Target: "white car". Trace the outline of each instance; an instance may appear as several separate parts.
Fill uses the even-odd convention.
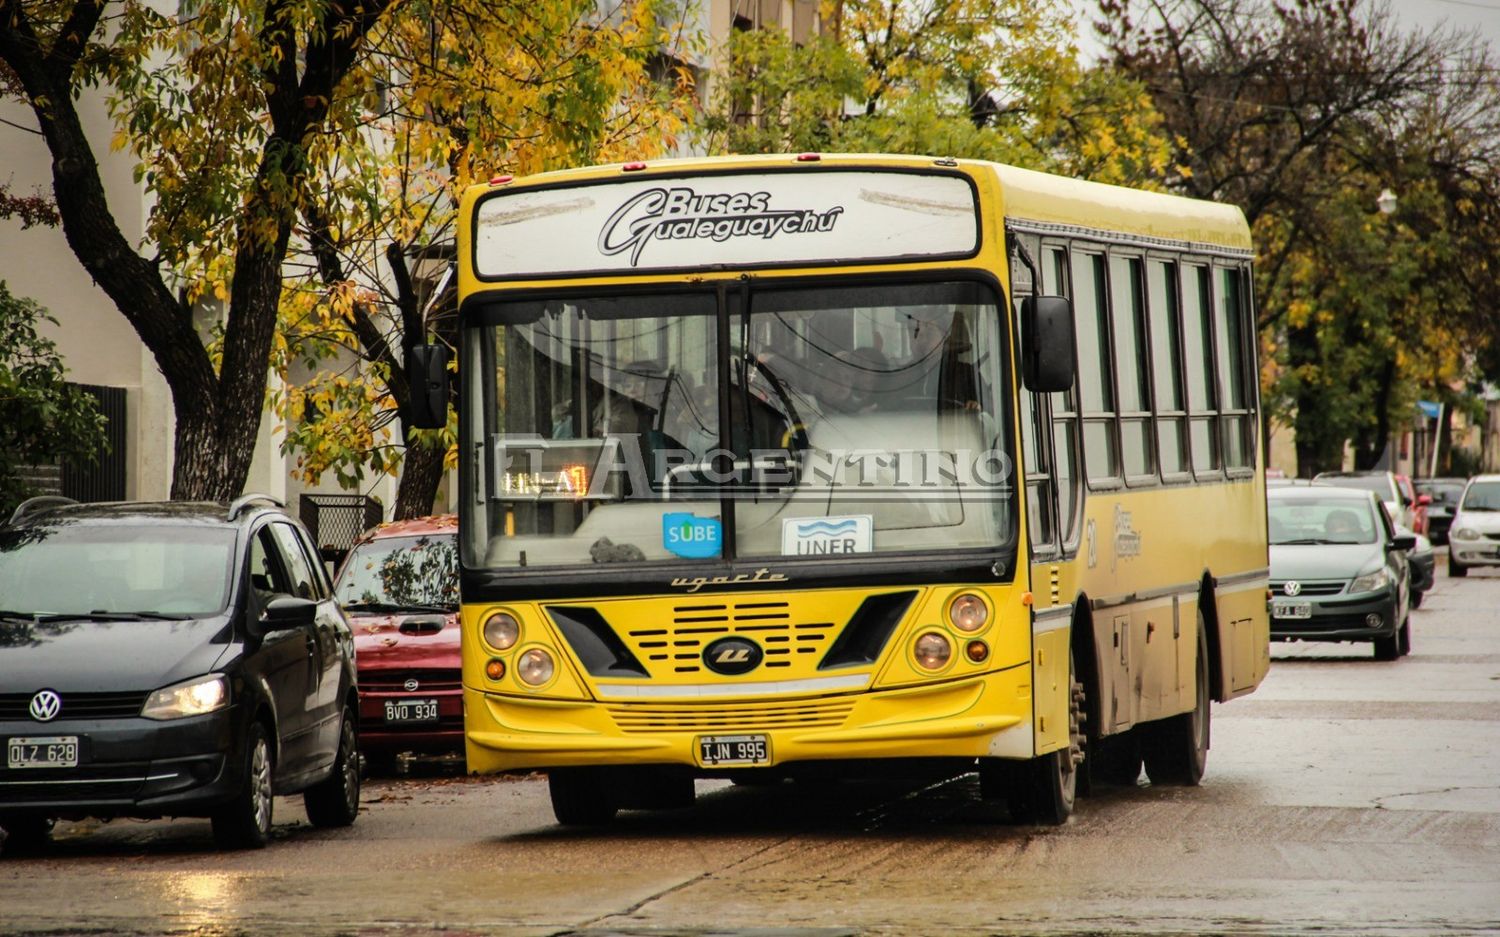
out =
[[[1411,529],[1415,528],[1412,506],[1413,502],[1404,495],[1394,473],[1382,470],[1348,472],[1323,472],[1316,475],[1313,480],[1324,485],[1374,491],[1380,499],[1393,523]]]
[[[1469,481],[1456,507],[1449,533],[1449,575],[1464,577],[1471,566],[1500,566],[1500,475],[1479,475]]]

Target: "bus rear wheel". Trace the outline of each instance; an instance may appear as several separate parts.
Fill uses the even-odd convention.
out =
[[[619,809],[607,783],[606,771],[596,768],[566,768],[549,771],[549,792],[555,818],[559,824],[566,826],[603,826],[611,822]]]
[[[1207,645],[1204,619],[1200,609],[1198,616],[1198,636],[1195,675],[1196,703],[1191,711],[1143,726],[1142,752],[1147,776],[1153,784],[1197,786],[1204,775],[1210,740],[1210,691],[1207,666]]]

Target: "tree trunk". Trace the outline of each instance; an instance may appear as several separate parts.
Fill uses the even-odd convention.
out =
[[[1388,358],[1382,365],[1372,406],[1376,422],[1372,431],[1368,433],[1361,433],[1360,445],[1355,449],[1355,468],[1364,472],[1376,468],[1390,443],[1391,430],[1390,401],[1392,388],[1395,378],[1395,358]]]
[[[432,514],[438,488],[445,474],[445,453],[443,449],[425,445],[414,438],[411,431],[404,433],[405,452],[392,520],[404,520]]]

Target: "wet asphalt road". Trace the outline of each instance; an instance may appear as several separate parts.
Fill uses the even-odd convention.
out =
[[[365,810],[350,831],[320,832],[307,825],[298,799],[278,800],[276,843],[254,853],[217,854],[203,820],[63,825],[45,857],[0,857],[0,933],[223,934],[719,934],[792,935],[970,933],[1500,934],[1500,573],[1439,584],[1414,617],[1413,655],[1396,663],[1376,663],[1365,645],[1274,645],[1272,675],[1255,695],[1215,709],[1209,773],[1200,789],[1120,787],[1085,801],[1062,829],[1011,827],[1003,807],[980,804],[972,777],[926,787],[873,783],[750,789],[703,782],[692,811],[626,814],[604,834],[564,831],[553,825],[544,782],[537,779],[472,779],[428,768],[419,777],[369,782]]]

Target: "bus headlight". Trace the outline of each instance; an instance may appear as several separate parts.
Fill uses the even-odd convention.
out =
[[[983,599],[973,593],[964,593],[954,598],[949,607],[949,618],[953,625],[961,631],[971,633],[982,629],[988,620],[988,609]]]
[[[516,619],[508,613],[501,612],[490,615],[483,625],[483,634],[485,641],[489,646],[498,651],[504,651],[513,647],[519,638],[520,627]]]
[[[532,686],[539,686],[548,682],[553,676],[555,668],[551,655],[541,648],[531,648],[522,654],[517,662],[516,673],[523,682]]]
[[[937,632],[927,632],[918,637],[914,644],[914,655],[919,665],[927,670],[939,670],[946,666],[952,654],[952,647],[947,637]]]

